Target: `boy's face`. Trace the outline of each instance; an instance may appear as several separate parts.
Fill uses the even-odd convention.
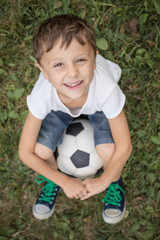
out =
[[[83,46],[75,39],[73,39],[70,45],[66,49],[64,45],[61,49],[61,39],[57,41],[57,42],[49,52],[44,53],[41,59],[41,66],[38,64],[35,65],[43,72],[45,78],[49,80],[56,89],[60,99],[63,103],[67,105],[67,102],[72,102],[72,100],[77,100],[86,99],[88,94],[89,87],[94,75],[94,70],[96,67],[96,61],[94,52],[91,46],[87,43]]]

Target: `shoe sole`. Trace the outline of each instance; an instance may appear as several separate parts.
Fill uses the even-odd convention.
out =
[[[32,211],[34,217],[39,220],[43,220],[47,219],[53,215],[55,206],[54,206],[52,210],[46,213],[40,213],[36,212],[34,208],[35,204],[36,203],[34,203]]]
[[[103,210],[102,215],[104,221],[109,224],[114,224],[118,223],[123,220],[126,214],[126,207],[125,207],[121,215],[117,217],[107,217],[104,212]]]

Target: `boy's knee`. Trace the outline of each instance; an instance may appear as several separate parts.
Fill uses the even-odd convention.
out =
[[[96,150],[99,157],[106,163],[108,163],[112,156],[115,150],[115,144],[113,143],[109,143],[111,144],[100,144],[96,146]]]
[[[49,148],[39,143],[37,143],[35,149],[35,154],[41,158],[45,160],[46,160],[50,159],[53,155],[53,153],[52,149]]]

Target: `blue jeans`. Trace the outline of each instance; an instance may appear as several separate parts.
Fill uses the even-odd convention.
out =
[[[63,134],[67,128],[75,118],[74,118],[68,114],[61,111],[51,111],[45,118],[42,122],[38,137],[37,142],[51,149],[55,152],[57,146],[62,143],[62,138]],[[104,114],[103,112],[97,112],[95,113],[87,116],[94,130],[94,138],[95,146],[99,144],[110,143],[114,143],[114,142],[109,124],[108,120]]]

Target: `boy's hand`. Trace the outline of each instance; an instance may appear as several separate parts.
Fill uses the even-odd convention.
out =
[[[64,187],[62,187],[64,192],[68,198],[74,198],[79,199],[83,197],[88,193],[86,188],[85,185],[84,185],[82,180],[76,178],[72,178],[68,177],[64,185]]]
[[[105,190],[107,188],[103,185],[103,181],[102,183],[101,178],[87,178],[89,179],[85,179],[83,182],[83,183],[85,186],[88,192],[85,196],[81,197],[81,200],[84,200],[92,196],[101,192]]]

